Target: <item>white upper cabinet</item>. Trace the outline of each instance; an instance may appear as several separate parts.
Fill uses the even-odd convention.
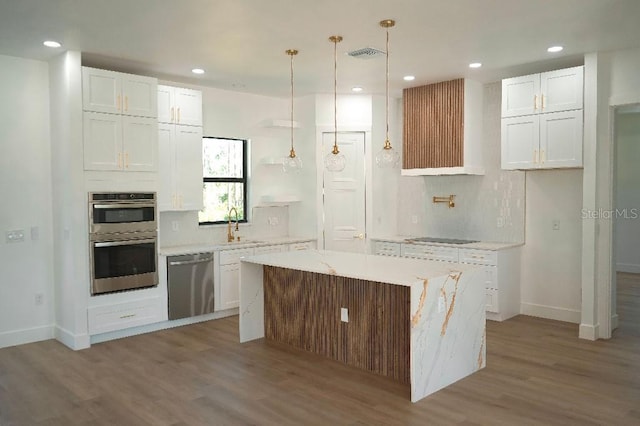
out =
[[[502,118],[563,111],[579,109],[583,109],[583,66],[571,68],[502,80]]]
[[[202,126],[202,92],[195,90],[170,86],[158,85],[158,109],[157,114],[159,123],[177,124],[191,126]]]
[[[188,211],[201,210],[203,206],[202,184],[203,180],[202,155],[202,127],[174,125],[160,123],[158,127],[159,151],[160,149],[158,205],[160,211]]]
[[[583,167],[583,66],[571,68],[503,80],[502,85],[501,162],[503,169],[538,169]]]
[[[83,109],[87,111],[145,117],[157,117],[157,79],[148,77],[86,67],[83,67]]]

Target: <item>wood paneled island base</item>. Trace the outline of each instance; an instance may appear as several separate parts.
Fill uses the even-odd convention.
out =
[[[410,385],[410,322],[409,318],[410,292],[408,287],[269,266],[263,266],[265,338],[319,354],[346,364],[392,378],[405,384]],[[343,322],[338,314],[342,308],[348,309],[348,322]]]
[[[485,331],[485,295],[480,269],[463,265],[421,260],[327,251],[308,250],[304,251],[267,254],[242,259],[240,274],[240,342],[265,338],[322,355],[362,369],[386,376],[410,386],[411,400],[415,402],[434,392],[483,368],[486,362]]]

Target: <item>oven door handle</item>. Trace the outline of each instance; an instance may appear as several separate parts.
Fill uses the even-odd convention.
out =
[[[156,243],[157,239],[131,239],[127,240],[116,241],[102,242],[93,242],[93,246],[98,248],[101,247],[107,247],[127,245],[137,244]]]
[[[132,202],[130,203],[124,203],[102,204],[93,204],[93,209],[107,209],[128,208],[146,208],[150,207],[152,208],[156,206],[152,203],[138,203]]]

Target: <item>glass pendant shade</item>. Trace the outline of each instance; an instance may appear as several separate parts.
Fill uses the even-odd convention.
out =
[[[293,57],[298,54],[298,50],[294,49],[288,49],[285,53],[290,56],[290,84],[291,88],[290,121],[291,148],[289,155],[283,158],[283,171],[286,173],[299,173],[302,167],[302,162],[299,157],[297,157],[294,147],[294,76]]]
[[[400,160],[400,155],[397,150],[394,150],[391,145],[389,138],[389,29],[395,25],[395,20],[388,19],[379,22],[380,26],[386,29],[386,137],[383,148],[377,152],[375,157],[376,165],[381,168],[393,168],[398,167]]]
[[[334,144],[332,150],[325,156],[324,161],[326,170],[330,172],[339,172],[345,169],[346,163],[346,157],[339,152],[337,141],[337,43],[344,39],[340,36],[332,36],[328,39],[334,44]]]
[[[382,168],[394,168],[398,166],[400,161],[400,156],[397,150],[394,150],[391,146],[388,140],[385,142],[385,146],[381,150],[377,152],[375,157],[376,165]]]
[[[283,171],[287,173],[299,173],[302,168],[302,162],[299,157],[297,157],[294,150],[292,150],[290,155],[283,158]]]

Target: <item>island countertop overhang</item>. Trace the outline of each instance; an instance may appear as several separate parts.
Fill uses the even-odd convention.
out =
[[[426,260],[380,256],[358,253],[340,252],[320,250],[306,250],[291,252],[273,253],[246,257],[241,259],[244,262],[262,265],[279,267],[317,273],[398,285],[410,287],[417,282],[461,272],[476,268],[476,266]]]

